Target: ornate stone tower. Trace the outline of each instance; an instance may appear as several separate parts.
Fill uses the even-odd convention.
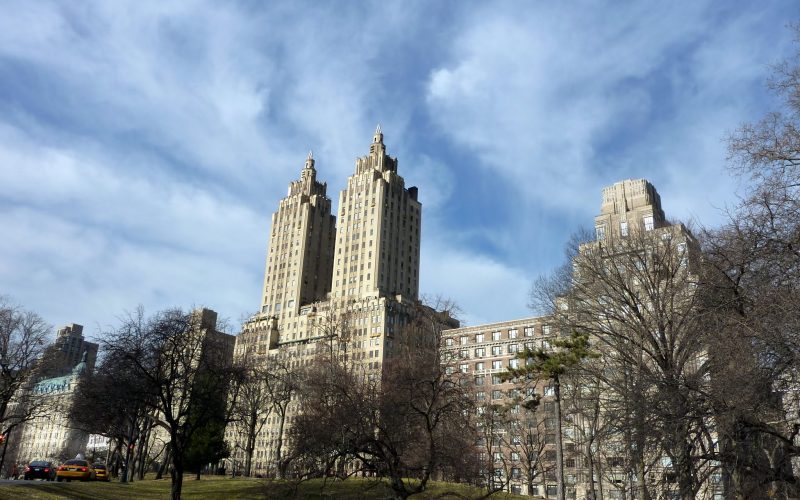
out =
[[[282,318],[296,316],[301,305],[325,299],[331,287],[332,260],[335,234],[335,218],[331,214],[331,201],[326,195],[326,184],[317,182],[313,156],[310,152],[298,179],[290,183],[287,196],[281,200],[277,212],[273,213],[266,264],[261,312]]]
[[[347,188],[340,192],[339,213],[339,225],[336,238],[332,300],[354,299],[401,295],[412,300],[417,299],[419,287],[420,232],[421,226],[421,205],[417,199],[417,187],[405,188],[404,179],[398,173],[398,160],[387,155],[379,125],[373,138],[369,154],[356,160],[355,173],[349,177]]]
[[[627,237],[631,232],[642,230],[649,231],[667,225],[659,194],[651,183],[644,179],[630,180],[631,179],[618,182],[603,189],[601,211],[600,215],[595,217],[595,228],[597,240],[603,240],[609,238]]]

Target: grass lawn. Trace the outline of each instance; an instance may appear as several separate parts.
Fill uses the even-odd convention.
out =
[[[183,481],[182,498],[189,500],[196,499],[221,499],[225,500],[275,498],[332,499],[384,499],[392,497],[388,487],[383,483],[354,478],[337,482],[314,480],[302,483],[295,490],[288,483],[238,478],[204,477],[199,481],[187,475]],[[66,499],[93,500],[101,499],[130,500],[162,499],[170,497],[170,479],[159,480],[145,479],[131,484],[109,483],[83,483],[77,482],[65,483],[20,481],[14,484],[0,484],[0,498],[19,500],[43,500]],[[466,497],[477,497],[482,494],[481,490],[462,485],[443,483],[432,483],[425,493],[411,498],[429,499],[446,492],[455,492]],[[491,498],[528,500],[532,498],[502,493],[496,494]],[[442,498],[457,498],[455,495]]]

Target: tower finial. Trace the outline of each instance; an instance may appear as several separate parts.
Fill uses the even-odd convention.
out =
[[[376,128],[376,132],[374,133],[378,134],[381,134],[381,127],[379,123]]]
[[[304,169],[314,169],[314,165],[313,152],[309,150],[305,164]]]
[[[373,138],[373,143],[375,144],[384,142],[383,141],[383,135],[381,131],[381,127],[380,124],[378,124]]]

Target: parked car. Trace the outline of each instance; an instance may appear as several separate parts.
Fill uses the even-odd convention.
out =
[[[101,463],[95,463],[91,465],[95,471],[95,480],[100,481],[109,481],[109,476],[107,468],[105,464]]]
[[[56,478],[59,482],[63,480],[70,481],[74,479],[84,481],[94,480],[95,476],[95,472],[92,466],[88,461],[80,459],[73,459],[65,462],[57,468],[56,474]]]
[[[24,480],[41,479],[51,481],[55,478],[56,470],[52,463],[47,461],[40,461],[36,460],[29,463],[24,470]]]

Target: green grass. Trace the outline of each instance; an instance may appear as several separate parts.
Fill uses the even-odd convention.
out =
[[[186,476],[183,483],[182,498],[189,500],[204,499],[215,499],[230,500],[271,498],[299,498],[317,500],[330,499],[354,500],[358,499],[373,500],[391,498],[391,492],[384,482],[353,478],[343,481],[324,481],[320,479],[303,482],[295,487],[291,483],[239,478],[204,477],[198,482],[191,476]],[[0,484],[0,498],[12,498],[16,500],[44,500],[67,499],[90,500],[106,499],[121,500],[141,500],[170,498],[170,479],[158,480],[146,479],[128,484],[121,484],[117,482],[103,483],[82,483],[78,482],[64,483],[35,483],[20,481],[15,484]],[[454,492],[465,497],[476,497],[482,494],[481,490],[462,485],[445,483],[431,483],[428,490],[423,494],[411,497],[415,499],[430,499],[447,492]],[[501,493],[491,497],[501,499],[532,499],[527,497]]]

